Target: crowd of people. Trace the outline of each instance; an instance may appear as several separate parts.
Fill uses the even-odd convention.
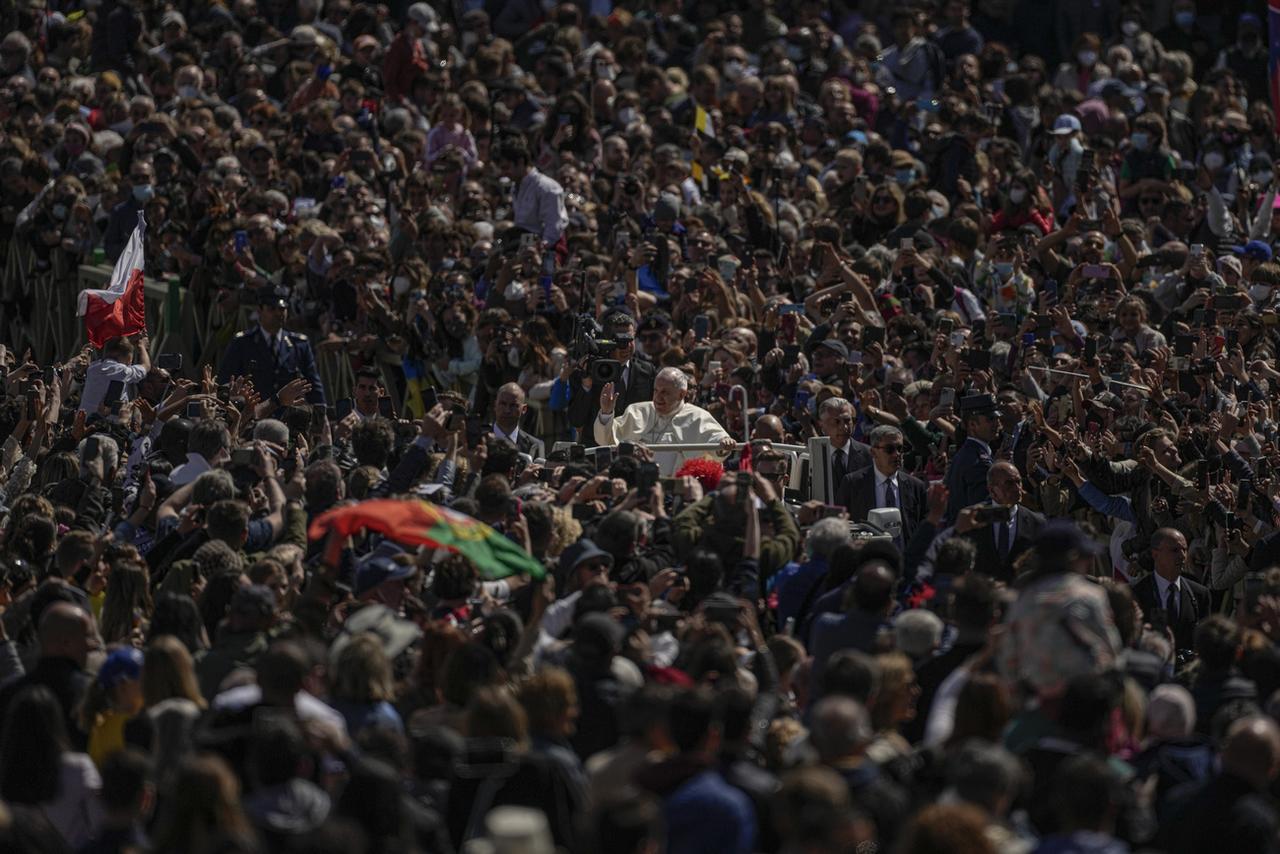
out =
[[[39,0],[0,7],[0,238],[46,276],[117,261],[140,233],[148,277],[176,279],[197,323],[182,357],[135,328],[78,352],[36,353],[27,338],[0,343],[0,852],[902,852],[1268,852],[1280,849],[1280,326],[1280,155],[1259,3],[1111,0],[776,2],[456,2]],[[439,547],[386,523],[352,531],[331,521],[376,499],[450,508]],[[9,288],[0,311],[13,331],[33,307]]]

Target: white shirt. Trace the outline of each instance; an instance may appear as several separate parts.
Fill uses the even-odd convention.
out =
[[[518,440],[520,432],[519,427],[514,428],[510,434],[504,433],[495,421],[492,425],[492,429],[495,439],[505,439],[509,441],[514,445],[519,446]]]
[[[192,482],[202,474],[213,467],[201,454],[190,452],[187,455],[187,462],[173,470],[170,476],[170,484],[176,488],[180,488]]]
[[[1165,608],[1168,598],[1170,586],[1177,591],[1175,594],[1175,606],[1170,616],[1176,618],[1179,613],[1181,602],[1181,594],[1180,577],[1173,581],[1167,580],[1157,573],[1153,573],[1157,588],[1158,604],[1161,609]]]
[[[891,475],[886,476],[873,466],[875,474],[876,492],[875,500],[878,507],[891,507],[901,508],[901,495],[897,472]],[[891,505],[886,501],[885,483],[892,483],[895,502]]]
[[[649,445],[718,443],[729,435],[707,410],[686,402],[681,404],[670,416],[659,415],[652,400],[630,404],[620,417],[601,412],[593,426],[595,439],[601,445],[613,446],[623,442],[642,442]],[[687,459],[706,456],[706,452],[663,452],[655,446],[655,460],[664,475],[669,476]]]
[[[137,394],[134,386],[146,377],[149,369],[140,365],[126,365],[114,360],[102,359],[91,363],[87,368],[85,381],[81,396],[80,409],[94,415],[103,403],[110,382],[119,381],[123,383],[123,394],[121,400],[130,400]]]
[[[514,196],[512,217],[516,226],[522,229],[539,235],[546,245],[554,245],[559,241],[568,224],[568,217],[564,202],[564,189],[558,182],[533,168],[519,181]]]

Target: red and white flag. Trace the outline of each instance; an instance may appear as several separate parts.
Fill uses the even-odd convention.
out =
[[[84,317],[87,339],[96,348],[100,348],[112,337],[128,336],[146,331],[144,280],[144,243],[145,221],[140,211],[138,223],[125,248],[114,266],[110,284],[107,289],[86,289],[79,294],[78,315]]]

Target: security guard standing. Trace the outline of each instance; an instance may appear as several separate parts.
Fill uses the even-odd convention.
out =
[[[308,403],[325,404],[324,388],[318,373],[314,354],[306,335],[282,329],[288,313],[287,306],[288,289],[265,287],[257,291],[258,324],[236,335],[225,351],[218,373],[219,383],[226,383],[234,376],[248,376],[264,400],[275,396],[283,386],[299,376],[310,382],[311,389],[307,395]]]

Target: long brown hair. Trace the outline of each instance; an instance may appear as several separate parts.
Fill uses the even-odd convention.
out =
[[[155,638],[146,650],[141,683],[145,707],[152,707],[168,699],[181,698],[189,700],[203,710],[208,705],[200,690],[194,669],[193,659],[183,642],[171,635],[163,635]]]

